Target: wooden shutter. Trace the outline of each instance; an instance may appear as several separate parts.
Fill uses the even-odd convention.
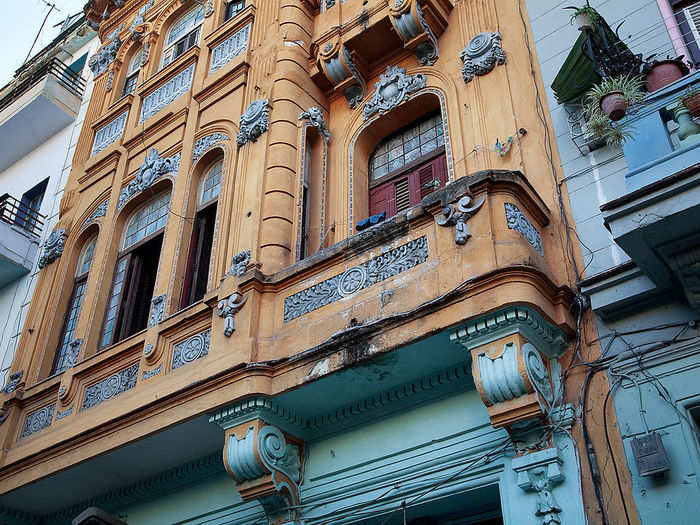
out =
[[[387,219],[395,214],[395,201],[395,192],[393,183],[389,182],[376,187],[371,190],[369,201],[370,215],[374,215],[385,212]]]
[[[447,181],[447,177],[446,160],[444,155],[440,155],[432,160],[427,164],[417,169],[416,176],[419,187],[419,193],[417,196],[417,201],[413,204],[418,204],[424,197],[446,185]]]

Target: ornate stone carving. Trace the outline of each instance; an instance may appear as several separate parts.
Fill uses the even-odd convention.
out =
[[[128,116],[128,110],[125,111],[108,123],[96,131],[91,154],[93,156],[103,150],[116,141],[122,136]]]
[[[96,54],[91,57],[88,62],[88,65],[95,77],[106,71],[109,66],[114,60],[122,44],[121,40],[119,38],[115,38],[106,45]]]
[[[236,313],[241,309],[247,300],[247,296],[236,292],[234,293],[226,299],[219,301],[217,308],[217,315],[222,318],[224,318],[224,335],[229,338],[235,330],[235,322],[234,318]]]
[[[327,128],[327,124],[323,115],[321,108],[317,106],[313,106],[299,115],[299,120],[307,119],[311,125],[317,129],[326,143],[330,141],[330,134]]]
[[[516,206],[510,203],[505,203],[505,210],[508,228],[520,232],[536,250],[541,255],[543,255],[543,251],[540,233]]]
[[[114,71],[113,69],[109,71],[108,79],[106,85],[106,90],[107,92],[111,91],[114,78]]]
[[[344,90],[344,95],[347,101],[350,108],[355,109],[359,106],[362,101],[363,97],[363,91],[360,85],[355,84],[350,86]]]
[[[482,32],[472,38],[466,48],[459,54],[463,64],[462,72],[465,83],[471,82],[475,75],[479,76],[484,75],[493,70],[496,64],[501,65],[506,64],[506,57],[501,46],[501,36],[499,32]]]
[[[512,468],[517,474],[517,483],[525,492],[536,492],[536,502],[534,506],[534,514],[540,518],[543,525],[558,525],[562,523],[559,515],[562,509],[556,500],[552,492],[554,486],[563,482],[565,478],[561,468],[562,462],[556,448],[550,448],[514,458],[512,462]]]
[[[220,133],[214,133],[201,138],[195,142],[193,154],[193,164],[197,160],[207,151],[216,144],[229,140],[229,138],[226,134]]]
[[[236,255],[232,258],[232,265],[226,275],[233,275],[240,276],[244,275],[247,270],[247,267],[250,261],[251,254],[250,250],[246,250]]]
[[[140,168],[139,172],[134,179],[126,187],[122,189],[119,196],[118,209],[120,209],[135,195],[148,188],[157,180],[164,175],[178,170],[180,162],[180,152],[172,157],[164,159],[160,156],[155,148],[152,148]]]
[[[278,428],[258,419],[247,424],[247,429],[242,439],[238,439],[235,431],[227,430],[224,457],[225,466],[230,475],[237,481],[242,499],[246,501],[257,499],[261,504],[270,522],[286,522],[295,520],[299,515],[295,507],[299,502],[298,490],[301,479],[301,448],[295,444]],[[245,427],[241,425],[237,429],[241,435]]]
[[[173,355],[172,364],[171,368],[174,370],[193,362],[208,355],[208,351],[209,347],[211,330],[208,329],[191,337],[184,341],[175,345]]]
[[[439,226],[455,226],[455,242],[459,245],[464,245],[471,236],[466,221],[480,210],[486,199],[482,198],[474,205],[470,207],[471,199],[468,195],[460,198],[456,205],[448,205],[442,209],[442,215],[436,219]]]
[[[396,0],[390,10],[390,19],[396,33],[404,43],[404,47],[415,47],[416,54],[419,61],[422,65],[433,65],[439,56],[438,40],[432,29],[424,18],[422,9],[419,2],[415,1],[410,1]]]
[[[323,47],[318,56],[319,61],[325,75],[332,84],[335,89],[343,92],[351,108],[354,109],[359,105],[366,91],[366,83],[363,76],[348,49],[340,42],[329,42]]]
[[[122,23],[104,38],[104,42],[108,42],[119,35],[119,33],[123,30],[124,24]]]
[[[284,305],[284,321],[287,322],[361,290],[382,281],[399,274],[425,262],[428,258],[427,238],[423,236],[391,250],[360,265],[349,269],[345,272],[285,298]]]
[[[234,58],[247,50],[251,26],[251,24],[248,24],[218,45],[212,49],[212,55],[209,74],[211,74],[217,71]]]
[[[162,370],[162,364],[155,368],[156,369],[145,371],[145,369],[142,373],[142,380],[147,380],[160,374]]]
[[[516,345],[512,343],[507,343],[502,352],[497,358],[491,358],[488,354],[484,353],[478,355],[476,362],[483,392],[489,405],[493,405],[514,399],[528,393],[528,389],[519,368],[520,361]]]
[[[139,363],[136,363],[122,370],[121,370],[101,381],[86,388],[81,410],[89,409],[117,396],[122,393],[135,387],[138,375]]]
[[[62,419],[72,414],[74,409],[74,407],[72,406],[70,407],[64,411],[57,411],[56,414],[55,418],[57,421]]]
[[[85,228],[89,224],[98,218],[103,217],[106,215],[107,208],[109,203],[109,199],[104,200],[98,207],[94,209],[92,213],[86,218],[81,227],[81,228]]]
[[[539,395],[543,397],[550,405],[553,401],[553,389],[551,384],[549,371],[543,360],[541,355],[533,345],[529,343],[522,344],[522,357],[525,365],[527,376],[530,382]]]
[[[9,379],[4,387],[3,391],[8,394],[14,392],[17,388],[23,376],[23,371],[22,370],[12,373],[9,377]]]
[[[380,76],[380,81],[375,84],[375,91],[372,99],[365,104],[362,111],[364,120],[366,120],[376,113],[384,113],[389,111],[405,101],[408,95],[426,87],[426,78],[424,74],[410,75],[406,75],[406,70],[397,66],[388,66],[386,72]]]
[[[149,343],[150,344],[146,344],[144,348],[144,355],[145,357],[149,357],[153,352],[154,347],[153,346],[153,345]]]
[[[36,433],[50,426],[52,422],[56,405],[54,402],[53,404],[46,406],[27,415],[20,438],[24,438]]]
[[[66,358],[65,366],[64,370],[73,367],[77,362],[79,356],[80,348],[82,343],[82,339],[78,338],[70,342],[69,345],[68,354]]]
[[[325,5],[326,9],[328,9],[334,6],[336,2],[336,0],[325,0]]]
[[[190,89],[192,82],[195,66],[195,64],[192,64],[163,85],[144,97],[139,122],[141,123],[149,118],[186,92]]]
[[[240,122],[240,129],[237,138],[238,147],[241,147],[248,142],[254,142],[269,128],[269,99],[256,100],[251,103],[241,117]]]
[[[129,29],[133,39],[139,40],[143,36],[143,32],[136,30],[145,23],[145,14],[154,4],[154,0],[151,0],[144,5],[144,6],[140,8],[135,16]]]
[[[38,267],[42,269],[60,257],[63,252],[67,235],[65,229],[56,229],[51,233],[46,241],[45,240],[43,251],[38,262]]]
[[[151,308],[149,320],[149,327],[153,327],[162,321],[164,316],[165,303],[166,295],[162,294],[152,298],[151,304]]]

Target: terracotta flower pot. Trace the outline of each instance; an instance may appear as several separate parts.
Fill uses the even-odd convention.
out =
[[[693,117],[697,117],[700,116],[700,94],[696,94],[692,96],[682,99],[683,104],[690,112]]]
[[[659,62],[654,65],[646,76],[646,87],[648,92],[652,92],[662,88],[671,83],[681,78],[688,72],[682,63],[677,60],[665,60]]]
[[[622,92],[614,91],[605,95],[600,101],[600,107],[604,114],[612,121],[618,121],[626,115],[627,104],[623,96]]]

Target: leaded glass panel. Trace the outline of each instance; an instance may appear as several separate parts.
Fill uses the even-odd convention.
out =
[[[158,195],[134,213],[129,221],[125,234],[122,249],[126,249],[146,237],[165,226],[169,207],[170,192],[166,191]]]

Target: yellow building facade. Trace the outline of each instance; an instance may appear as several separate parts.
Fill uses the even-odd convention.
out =
[[[378,523],[402,514],[423,523],[584,523],[594,504],[592,484],[582,479],[571,433],[576,392],[567,369],[576,359],[573,350],[596,353],[579,339],[584,319],[576,300],[577,254],[561,188],[537,67],[528,43],[526,16],[516,0],[308,0],[182,1],[90,0],[85,13],[105,44],[90,63],[96,82],[61,205],[61,219],[44,250],[43,265],[2,405],[0,488],[7,523],[68,523],[88,507],[101,507],[127,523]],[[377,477],[361,465],[404,465],[406,469]],[[466,454],[448,464],[438,442]],[[187,472],[188,487],[172,485],[168,472]],[[181,507],[165,502],[163,491],[182,494]],[[380,497],[387,479],[396,481],[398,493]],[[460,474],[472,461],[489,474]],[[325,494],[318,479],[330,480],[338,486]],[[413,472],[426,457],[438,467]],[[468,415],[453,429],[455,414]],[[355,476],[339,482],[341,470]],[[449,441],[466,435],[463,446]]]

